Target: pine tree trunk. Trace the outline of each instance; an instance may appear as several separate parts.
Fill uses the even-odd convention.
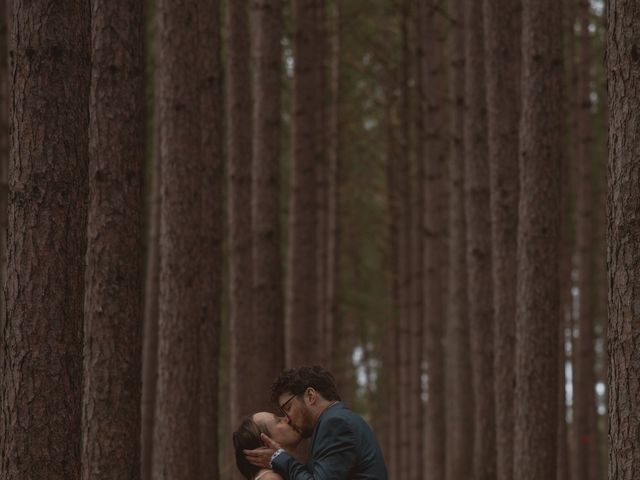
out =
[[[11,70],[11,145],[8,175],[9,179],[6,304],[0,392],[2,415],[0,422],[0,478],[7,480],[25,479],[74,480],[80,478],[81,462],[82,353],[84,262],[86,240],[86,220],[90,67],[90,11],[88,2],[68,1],[15,2],[12,21]]]
[[[330,12],[330,77],[329,86],[330,100],[328,124],[329,129],[328,143],[328,231],[326,285],[326,309],[324,323],[325,338],[324,345],[328,368],[332,368],[336,360],[338,339],[336,335],[336,326],[338,317],[339,301],[339,275],[340,227],[338,215],[341,206],[340,197],[340,189],[341,167],[340,163],[341,149],[340,125],[342,98],[341,42],[342,32],[341,27],[342,5],[339,1],[334,3]]]
[[[159,150],[159,128],[157,124],[154,127],[156,138],[154,139],[155,151],[152,157],[152,177],[150,182],[148,227],[145,284],[145,297],[142,357],[141,428],[141,480],[152,480],[153,456],[153,439],[155,418],[158,358],[159,272],[160,263],[159,248],[161,213],[161,199],[160,195],[161,177]]]
[[[202,244],[199,256],[201,264],[202,288],[201,294],[202,312],[200,331],[199,448],[200,455],[199,478],[203,480],[219,480],[219,444],[218,437],[219,425],[218,398],[220,363],[220,342],[222,327],[223,255],[224,227],[223,197],[224,183],[224,128],[224,101],[222,88],[223,78],[221,51],[222,44],[221,31],[222,17],[220,0],[199,0],[199,11],[205,13],[198,16],[198,27],[200,39],[200,98],[202,165],[201,177],[203,182],[201,226]]]
[[[401,39],[401,80],[399,97],[400,148],[398,161],[398,175],[397,194],[399,203],[398,216],[399,237],[398,266],[400,283],[399,288],[400,301],[398,345],[398,389],[399,399],[397,412],[399,424],[398,428],[397,451],[399,478],[410,478],[412,454],[411,447],[411,354],[411,322],[412,312],[411,303],[413,295],[411,291],[412,271],[412,248],[411,215],[413,210],[411,202],[411,122],[410,69],[411,55],[409,42],[410,0],[402,0],[400,21]]]
[[[465,191],[465,207],[467,226],[467,268],[470,329],[475,407],[474,412],[474,450],[473,459],[474,479],[490,479],[496,475],[495,414],[493,380],[493,312],[491,246],[491,219],[489,181],[489,173],[484,58],[482,3],[475,0],[467,0],[465,11],[465,100],[466,110],[464,123]]]
[[[496,479],[501,480],[511,480],[513,475],[514,401],[513,397],[515,349],[515,314],[518,205],[518,128],[520,108],[520,62],[521,2],[485,0],[483,5],[486,61],[487,104],[489,135],[489,161],[491,196],[491,220],[494,320],[494,383],[496,426]]]
[[[574,371],[574,402],[575,478],[596,480],[596,472],[589,463],[598,458],[597,445],[597,427],[594,420],[596,406],[595,389],[594,320],[594,248],[593,175],[593,139],[591,123],[590,76],[591,53],[589,27],[589,1],[581,0],[578,5],[580,23],[578,77],[578,94],[577,155],[576,160],[578,177],[576,203],[576,246],[578,266],[579,311],[578,318],[578,329],[579,333],[576,343],[576,361]]]
[[[317,263],[316,248],[317,244],[316,185],[316,166],[314,161],[316,152],[314,120],[317,112],[316,78],[317,58],[315,21],[317,17],[315,10],[316,3],[309,9],[309,2],[293,0],[293,14],[295,26],[294,43],[294,83],[292,119],[293,125],[293,157],[289,217],[287,302],[286,307],[286,365],[309,365],[319,361],[320,353],[317,326],[318,310]]]
[[[316,17],[314,22],[315,50],[315,57],[317,61],[314,67],[314,77],[316,85],[314,89],[315,112],[314,129],[314,142],[315,150],[314,154],[316,187],[316,227],[317,243],[316,247],[317,303],[317,326],[319,362],[326,366],[328,359],[326,345],[326,329],[327,307],[326,301],[327,281],[327,264],[329,225],[329,171],[327,146],[329,142],[329,128],[328,105],[327,100],[329,91],[328,76],[328,69],[329,51],[326,0],[315,0],[314,11]]]
[[[9,110],[10,106],[9,89],[8,55],[9,41],[9,20],[12,0],[0,0],[0,7],[0,134],[0,288],[3,289],[6,282],[7,238],[7,202],[8,194],[7,176],[9,160]],[[4,328],[5,302],[4,295],[0,295],[0,346],[3,342]],[[2,348],[0,348],[0,367],[2,364]]]
[[[449,319],[446,332],[446,366],[447,370],[446,395],[448,401],[446,413],[446,480],[466,480],[472,476],[473,439],[474,435],[473,414],[474,396],[469,387],[472,381],[470,350],[467,286],[466,236],[464,193],[464,144],[463,133],[464,111],[464,79],[465,65],[463,17],[464,9],[463,0],[455,0],[450,5],[450,17],[456,21],[451,31],[450,58],[451,65],[450,94],[453,107],[451,121],[451,139],[449,221],[450,248],[449,253],[449,291],[447,312]]]
[[[608,342],[609,428],[609,478],[613,480],[631,480],[640,477],[640,384],[640,333],[637,320],[639,316],[637,295],[639,259],[639,251],[636,216],[640,208],[639,173],[637,165],[640,154],[640,50],[637,26],[640,22],[640,6],[635,2],[611,0],[608,6],[607,62],[608,98],[610,113],[609,127],[608,184],[608,225],[607,229],[609,280],[608,310],[609,314]]]
[[[259,330],[253,319],[253,279],[252,224],[251,208],[252,202],[252,133],[249,18],[249,0],[229,2],[227,10],[228,45],[228,116],[229,120],[228,141],[229,167],[228,171],[230,268],[230,296],[231,370],[230,395],[232,425],[237,425],[242,417],[264,408],[264,403],[259,400],[265,397],[264,392],[254,387],[254,378],[259,376],[261,357],[256,355],[259,335],[246,335]]]
[[[254,111],[253,182],[252,215],[253,226],[254,298],[254,319],[261,332],[257,341],[257,351],[264,352],[260,357],[261,367],[258,375],[253,382],[254,388],[268,402],[262,402],[261,409],[269,409],[267,393],[273,380],[284,366],[284,297],[282,277],[279,188],[281,143],[281,124],[280,120],[281,92],[280,70],[281,60],[281,40],[283,33],[282,0],[253,0],[252,6],[253,12],[254,97],[255,101]]]
[[[158,377],[153,459],[153,478],[178,480],[198,478],[199,469],[199,407],[200,353],[202,306],[201,260],[198,253],[202,247],[202,151],[201,147],[199,51],[197,20],[199,14],[196,1],[159,0],[157,7],[158,29],[157,39],[159,52],[156,85],[158,89],[157,117],[160,125],[161,195],[161,212],[158,351]]]
[[[140,478],[140,387],[143,282],[142,229],[142,176],[145,152],[143,21],[142,3],[134,0],[127,3],[92,0],[92,63],[89,136],[89,212],[88,216],[84,319],[84,346],[82,479],[134,478]],[[123,50],[129,52],[125,57],[119,53]],[[109,26],[118,25],[117,31]]]
[[[399,478],[399,460],[398,456],[399,430],[397,415],[399,403],[398,375],[399,357],[398,349],[400,306],[400,275],[399,246],[400,242],[399,227],[399,215],[400,205],[398,194],[397,179],[398,175],[395,166],[395,162],[398,150],[395,138],[391,92],[386,91],[385,118],[385,127],[387,135],[386,155],[387,181],[388,224],[390,257],[389,266],[389,285],[391,292],[393,309],[387,328],[389,333],[385,340],[384,349],[385,353],[384,362],[385,384],[387,395],[387,436],[383,440],[382,446],[388,466],[388,471],[390,478]]]
[[[561,5],[553,1],[525,0],[523,4],[522,110],[520,144],[520,183],[516,325],[516,412],[513,479],[530,480],[555,477],[557,449],[557,391],[558,385],[557,338],[560,319],[558,246],[559,242],[560,168],[562,152],[562,85],[563,81],[562,52]]]
[[[425,86],[424,95],[423,124],[425,128],[423,140],[425,157],[424,216],[424,301],[425,332],[424,341],[428,380],[428,396],[425,419],[425,445],[424,472],[427,477],[445,479],[446,453],[446,436],[445,362],[444,339],[446,318],[448,239],[448,175],[447,171],[448,153],[448,121],[446,108],[447,86],[445,58],[445,29],[441,12],[444,6],[442,0],[431,0],[424,8],[424,13],[421,18],[424,29],[420,38],[424,51],[422,69]]]

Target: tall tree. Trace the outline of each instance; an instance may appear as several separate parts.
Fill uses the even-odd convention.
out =
[[[446,322],[447,269],[448,197],[447,173],[449,127],[446,109],[447,93],[445,54],[445,31],[444,2],[440,0],[431,0],[425,6],[420,19],[424,28],[418,41],[422,43],[424,51],[421,68],[425,86],[424,93],[423,124],[425,128],[423,135],[425,162],[424,211],[424,287],[425,355],[428,379],[428,393],[425,420],[425,474],[430,478],[445,478],[446,435],[445,366],[444,337]]]
[[[257,332],[253,317],[253,270],[251,198],[252,141],[249,12],[249,0],[241,0],[228,3],[227,14],[228,44],[228,145],[229,166],[228,171],[230,268],[230,297],[231,369],[230,394],[232,426],[237,424],[241,417],[255,411],[259,405],[264,405],[264,400],[268,397],[267,392],[260,392],[253,387],[253,381],[249,381],[259,370],[261,360],[257,354],[257,335],[247,335],[247,332]]]
[[[159,247],[161,212],[160,198],[161,176],[158,138],[154,138],[154,143],[156,147],[151,160],[151,177],[148,199],[148,222],[145,282],[145,295],[142,355],[141,427],[141,480],[152,480],[153,450],[153,443],[157,380],[158,344],[159,270],[160,264]],[[155,134],[158,135],[159,129],[154,123]]]
[[[220,371],[219,348],[222,326],[223,235],[224,231],[223,197],[224,183],[223,166],[224,134],[224,106],[223,91],[221,17],[221,0],[199,0],[198,26],[200,50],[200,113],[202,160],[202,199],[200,273],[202,277],[201,298],[202,305],[200,331],[199,446],[200,455],[199,478],[205,480],[219,480],[218,454],[219,450],[218,432],[219,428],[219,400],[218,396]]]
[[[466,30],[465,45],[465,104],[466,108],[464,120],[465,196],[465,216],[467,224],[467,288],[468,294],[474,394],[474,446],[473,461],[474,479],[494,478],[496,469],[495,424],[495,412],[493,388],[493,315],[491,245],[491,223],[485,81],[483,16],[482,3],[475,0],[466,0],[465,5],[464,25]]]
[[[146,239],[146,257],[144,287],[144,320],[142,336],[142,381],[141,404],[141,480],[152,480],[153,466],[153,443],[157,381],[158,343],[159,291],[160,249],[159,244],[160,235],[161,209],[160,128],[155,109],[158,102],[154,79],[158,53],[156,38],[155,8],[146,8],[144,12],[147,31],[146,35],[147,77],[145,86],[147,91],[147,115],[148,141],[147,168],[148,174],[146,190],[147,194]]]
[[[580,0],[578,4],[578,14],[580,26],[579,44],[577,108],[576,153],[577,178],[576,213],[576,245],[579,299],[578,318],[578,336],[575,342],[576,347],[574,369],[574,430],[575,478],[593,479],[597,478],[597,465],[594,469],[590,462],[598,459],[597,440],[595,382],[594,327],[594,245],[595,231],[593,191],[593,139],[591,113],[591,42],[589,30],[590,22],[590,10],[588,0]]]
[[[143,313],[142,194],[145,141],[144,95],[143,14],[141,2],[134,0],[127,2],[93,0],[91,4],[92,44],[89,139],[89,202],[85,285],[83,362],[84,366],[82,426],[83,435],[82,462],[82,479],[93,479],[121,477],[135,479],[140,477],[140,406],[141,330]]]
[[[0,7],[0,123],[0,289],[6,284],[6,264],[7,246],[6,242],[7,220],[7,174],[9,159],[9,82],[8,65],[9,31],[8,19],[12,0],[0,0]],[[0,295],[0,345],[2,341],[4,326],[2,318],[5,311],[4,295]],[[0,365],[2,365],[1,352],[0,348]]]
[[[449,14],[453,21],[450,42],[450,96],[452,104],[451,121],[449,215],[449,271],[448,322],[446,328],[446,358],[445,363],[448,373],[446,381],[446,395],[449,400],[446,411],[446,480],[464,480],[472,475],[473,436],[473,392],[469,392],[469,386],[472,381],[470,350],[467,287],[466,232],[464,192],[464,138],[463,134],[465,91],[464,87],[465,55],[465,32],[463,26],[464,4],[463,0],[455,0],[449,4]]]
[[[81,423],[84,257],[86,241],[86,218],[90,66],[90,13],[88,1],[67,0],[60,2],[14,2],[11,43],[11,138],[9,176],[7,279],[5,291],[6,317],[3,334],[0,394],[2,413],[0,421],[0,477],[4,479],[43,478],[58,480],[79,479],[81,463]]]
[[[342,65],[341,58],[342,31],[341,27],[342,17],[342,2],[336,0],[331,7],[329,14],[329,24],[328,28],[330,57],[329,64],[329,95],[330,101],[328,111],[328,175],[327,236],[326,275],[324,337],[324,344],[325,356],[330,367],[336,364],[339,340],[336,334],[337,330],[339,295],[339,260],[340,242],[339,215],[341,205],[340,201],[341,157],[341,131],[340,126],[342,99]]]
[[[199,12],[197,1],[158,0],[157,9],[157,26],[158,58],[156,84],[158,90],[156,110],[159,127],[161,173],[161,210],[158,351],[158,377],[153,457],[153,478],[178,480],[197,478],[199,470],[199,433],[200,329],[202,313],[201,291],[203,287],[199,252],[202,247],[202,158],[201,154],[199,48],[197,22]]]
[[[326,364],[328,360],[326,345],[326,323],[328,306],[326,302],[328,265],[327,260],[329,236],[329,169],[327,148],[329,141],[329,105],[328,101],[329,89],[328,67],[330,55],[328,31],[328,20],[326,0],[315,0],[314,10],[316,17],[314,22],[315,54],[314,76],[315,86],[313,90],[315,99],[314,118],[314,153],[316,192],[316,228],[317,242],[316,249],[317,325],[319,360],[322,364]]]
[[[386,413],[387,419],[387,437],[383,439],[383,447],[388,461],[389,475],[393,478],[399,477],[399,423],[397,419],[400,397],[398,375],[399,360],[400,312],[400,257],[399,253],[400,237],[399,227],[400,205],[397,185],[398,181],[395,165],[396,156],[399,150],[395,136],[391,92],[387,91],[385,101],[385,127],[387,131],[386,157],[387,177],[387,199],[389,215],[390,261],[390,286],[393,308],[393,312],[388,325],[389,335],[385,338],[384,355],[384,366],[387,379],[387,386],[388,409]]]
[[[516,267],[518,204],[518,135],[520,92],[520,63],[521,1],[499,0],[485,0],[483,4],[484,24],[484,43],[486,75],[490,188],[493,293],[494,315],[494,379],[496,438],[496,479],[507,480],[513,478],[514,402],[513,396],[515,351]]]
[[[608,341],[609,429],[609,479],[630,480],[640,476],[640,419],[637,414],[640,409],[640,335],[637,319],[640,314],[636,288],[640,282],[637,275],[640,262],[636,218],[640,205],[640,193],[637,187],[640,180],[637,165],[640,154],[640,50],[637,26],[640,21],[640,5],[634,2],[611,0],[608,5],[607,18],[607,64],[609,120],[608,189],[607,207],[608,213],[607,239],[608,243],[609,287],[608,307],[609,315]]]
[[[317,84],[316,66],[319,61],[315,44],[317,29],[313,26],[317,18],[317,2],[306,2],[302,0],[293,0],[294,37],[294,75],[292,125],[292,160],[288,239],[286,318],[286,365],[309,364],[318,361],[320,356],[317,323],[318,301],[316,244],[317,246],[316,211],[317,196],[315,173],[315,131],[314,122],[318,98],[314,91]]]
[[[283,0],[253,0],[253,62],[254,82],[253,89],[255,102],[253,114],[254,128],[252,180],[253,184],[252,209],[253,233],[254,298],[259,300],[254,303],[253,316],[260,330],[258,351],[265,352],[260,357],[261,366],[260,373],[253,382],[256,392],[268,392],[271,381],[284,366],[284,297],[282,277],[280,210],[280,190],[279,186],[281,147],[281,123],[280,119],[281,105],[281,41],[283,33]]]
[[[522,31],[522,110],[520,130],[520,190],[518,236],[516,331],[516,414],[514,452],[514,478],[525,479],[555,478],[557,447],[557,332],[560,316],[558,266],[560,183],[562,116],[562,86],[563,80],[561,6],[558,2],[524,0],[523,4]]]

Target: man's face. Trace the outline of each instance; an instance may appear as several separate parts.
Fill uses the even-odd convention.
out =
[[[279,396],[279,405],[282,412],[288,419],[290,424],[295,430],[299,432],[302,438],[309,438],[313,434],[314,426],[313,416],[309,407],[305,402],[304,395],[294,395],[288,392],[286,392]]]

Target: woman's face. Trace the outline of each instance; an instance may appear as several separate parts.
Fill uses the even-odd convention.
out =
[[[293,448],[297,446],[301,439],[301,437],[299,433],[291,427],[286,417],[280,417],[268,412],[259,412],[253,415],[253,421],[257,424],[266,427],[270,437],[284,448]]]

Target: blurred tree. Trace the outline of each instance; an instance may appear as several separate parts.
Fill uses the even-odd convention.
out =
[[[555,477],[556,473],[557,441],[557,352],[557,338],[560,318],[558,250],[560,210],[560,166],[562,151],[562,36],[560,6],[558,2],[525,0],[523,4],[522,31],[522,108],[520,146],[520,192],[518,234],[516,333],[516,407],[514,457],[514,477],[524,480]]]
[[[520,103],[520,65],[521,43],[513,40],[521,38],[521,2],[506,0],[497,1],[485,0],[483,4],[484,22],[485,62],[487,85],[487,107],[491,218],[493,295],[494,313],[494,378],[496,433],[496,479],[507,480],[513,478],[514,402],[515,320],[516,275],[518,208],[518,146]]]

